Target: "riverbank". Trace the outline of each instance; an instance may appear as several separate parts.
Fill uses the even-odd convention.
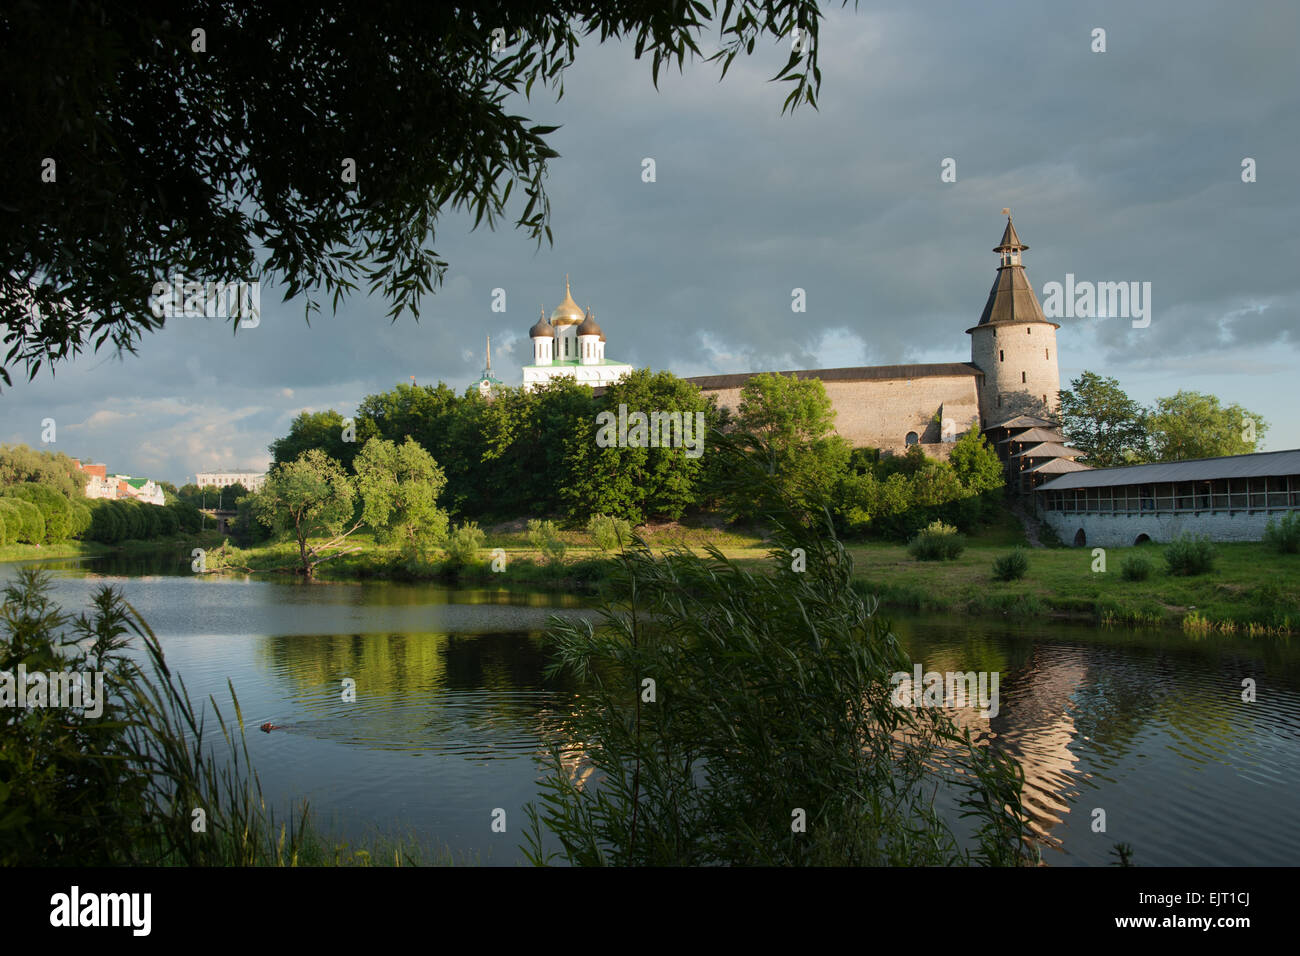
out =
[[[1289,634],[1300,630],[1300,555],[1281,555],[1260,543],[1218,543],[1216,570],[1192,578],[1167,574],[1160,544],[1106,550],[1104,572],[1089,548],[1026,548],[1029,570],[1021,581],[999,582],[992,577],[992,562],[1025,543],[1018,525],[1001,522],[971,537],[959,559],[939,562],[916,562],[903,544],[850,542],[846,545],[854,563],[854,587],[862,596],[879,598],[882,611],[1073,621],[1095,624],[1176,628],[1195,635],[1212,631]],[[609,588],[618,566],[617,557],[594,547],[585,532],[561,532],[567,549],[562,559],[552,560],[530,545],[523,530],[490,530],[478,562],[460,566],[436,557],[412,558],[376,544],[369,535],[354,535],[348,543],[360,549],[319,565],[316,574],[320,581],[423,581],[491,587],[512,586],[595,595]],[[48,560],[120,553],[172,555],[179,565],[190,565],[193,547],[203,547],[208,572],[293,575],[298,556],[295,544],[284,542],[237,550],[213,531],[161,541],[133,541],[111,546],[73,541],[46,546],[12,545],[0,549],[0,561]],[[684,546],[699,552],[712,543],[727,557],[753,569],[768,563],[767,543],[756,533],[672,524],[645,529],[647,543],[657,551]],[[1145,581],[1124,581],[1119,568],[1132,554],[1140,554],[1153,566]]]
[[[1161,545],[1106,549],[1104,571],[1090,548],[1027,548],[1029,571],[1020,581],[998,582],[992,575],[993,562],[1024,542],[1017,528],[1000,524],[972,538],[959,559],[929,563],[914,560],[902,543],[851,543],[846,546],[854,562],[854,587],[862,596],[879,598],[882,611],[1055,619],[1096,624],[1175,628],[1194,633],[1210,631],[1288,634],[1300,629],[1300,555],[1281,555],[1260,543],[1220,543],[1214,572],[1188,577],[1168,574]],[[489,586],[522,585],[548,590],[597,593],[609,585],[618,566],[617,558],[580,541],[586,535],[566,533],[568,549],[561,560],[549,560],[517,534],[489,534],[480,561],[462,566],[435,559],[406,558],[363,537],[355,542],[362,549],[318,566],[319,580],[424,580]],[[676,527],[650,530],[647,541],[656,551],[684,545],[698,551],[713,542],[729,558],[753,569],[768,564],[767,544],[758,535]],[[257,571],[292,568],[298,554],[293,544],[283,543],[251,549],[212,552],[209,567],[216,569],[224,562]],[[1121,566],[1132,554],[1140,554],[1153,568],[1146,581],[1123,580]]]

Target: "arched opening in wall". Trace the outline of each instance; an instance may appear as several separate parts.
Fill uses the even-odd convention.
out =
[[[1146,544],[1151,542],[1151,538],[1147,534],[1143,533],[1143,534],[1138,535],[1134,542],[1134,546]]]
[[[905,439],[905,445],[910,446],[917,444],[919,440],[918,433],[911,431],[906,434]]]
[[[1080,528],[1077,531],[1073,541],[1074,546],[1079,547],[1086,546],[1086,535],[1084,529]]]

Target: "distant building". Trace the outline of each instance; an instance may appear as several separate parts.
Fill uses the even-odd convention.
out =
[[[114,476],[118,481],[119,498],[128,498],[152,505],[161,506],[165,504],[165,497],[162,488],[151,479],[143,478],[133,478],[129,476]]]
[[[72,459],[77,468],[88,476],[88,481],[84,491],[86,497],[93,499],[124,500],[135,500],[145,503],[160,506],[166,504],[163,489],[151,479],[120,475],[107,476],[105,464],[82,464],[79,459]]]
[[[80,460],[74,458],[73,461],[77,468],[88,476],[88,481],[84,491],[86,497],[92,499],[117,499],[117,482],[106,475],[106,464],[82,464]]]
[[[484,398],[490,401],[493,397],[493,391],[504,383],[493,376],[491,365],[490,337],[488,335],[486,349],[486,365],[481,377],[473,386]]]
[[[250,492],[260,491],[263,486],[266,477],[265,473],[238,472],[219,472],[215,473],[200,473],[196,475],[196,483],[199,488],[211,487],[219,489],[228,485],[237,484],[241,485]]]
[[[1269,520],[1300,507],[1300,449],[1080,471],[1047,480],[1034,490],[1039,517],[1065,542],[1078,546],[1126,546],[1148,541],[1165,543],[1183,533],[1204,535],[1214,540],[1260,541]]]

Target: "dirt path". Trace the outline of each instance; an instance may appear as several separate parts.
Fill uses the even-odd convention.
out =
[[[1023,525],[1029,546],[1036,548],[1046,547],[1039,538],[1039,522],[1027,512],[1023,499],[1016,499],[1012,504],[1010,510]]]

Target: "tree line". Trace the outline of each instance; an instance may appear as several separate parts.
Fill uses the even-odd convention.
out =
[[[1130,398],[1116,379],[1085,371],[1060,393],[1060,411],[1063,433],[1069,443],[1084,452],[1081,462],[1098,467],[1195,459],[1245,454],[1259,450],[1268,425],[1263,417],[1235,403],[1224,405],[1217,396],[1180,389],[1175,395],[1157,399],[1149,408]]]
[[[0,545],[15,544],[43,545],[78,539],[109,544],[129,540],[147,540],[200,531],[202,518],[197,508],[176,499],[161,507],[130,500],[86,499],[83,494],[88,478],[66,454],[33,449],[25,445],[0,445]]]
[[[734,415],[690,383],[668,373],[642,369],[596,394],[589,387],[562,377],[532,391],[501,386],[488,401],[475,390],[459,395],[443,383],[422,386],[403,384],[364,399],[351,419],[334,410],[300,413],[285,436],[269,446],[274,462],[263,493],[242,499],[239,509],[263,527],[289,531],[290,485],[299,496],[310,488],[332,500],[321,534],[343,534],[349,521],[368,523],[377,476],[374,455],[388,456],[381,485],[399,490],[408,479],[397,476],[390,460],[403,449],[413,470],[420,449],[419,466],[430,475],[423,490],[443,513],[432,539],[443,537],[453,525],[548,516],[581,528],[595,514],[639,524],[710,515],[731,522],[762,520],[770,502],[736,481],[721,446],[763,459],[778,491],[807,514],[830,512],[842,532],[904,539],[937,517],[966,527],[990,516],[1004,479],[997,456],[975,428],[953,445],[949,461],[928,458],[918,446],[903,456],[882,455],[879,450],[854,449],[834,432],[834,411],[821,381],[761,373],[745,384]],[[703,454],[688,454],[680,444],[658,444],[628,427],[626,441],[598,441],[599,424],[655,411],[675,421],[702,424]],[[352,504],[345,506],[344,479],[352,482]]]

